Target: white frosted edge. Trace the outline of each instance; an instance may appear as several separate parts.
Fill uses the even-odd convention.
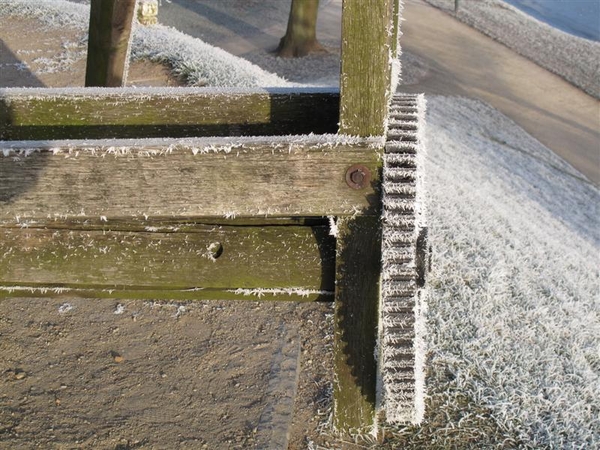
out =
[[[133,16],[132,14],[130,33],[131,37],[127,41],[127,46],[125,60],[125,64],[122,77],[122,84],[124,85],[127,83],[131,61],[131,55],[133,43],[134,38],[132,38],[135,34],[136,29],[141,25],[138,22],[138,15],[139,1],[136,1],[134,7]]]
[[[77,96],[81,97],[94,96],[115,96],[138,95],[171,96],[175,97],[193,95],[239,95],[264,94],[339,94],[339,88],[335,87],[138,87],[85,87],[51,88],[18,87],[20,88],[0,88],[0,96],[12,97],[21,96]]]
[[[398,22],[397,39],[397,55],[392,55],[391,62],[391,87],[392,93],[395,93],[400,84],[402,80],[402,66],[401,62],[402,50],[400,43],[400,40],[403,34],[402,31],[402,16],[404,9],[404,0],[399,0],[398,5],[398,11],[397,11],[399,18]]]
[[[427,194],[427,189],[425,176],[424,172],[425,160],[427,153],[426,130],[427,125],[425,116],[427,107],[427,102],[424,94],[417,95],[417,114],[418,118],[417,141],[416,145],[418,149],[416,156],[417,167],[422,169],[417,171],[415,208],[416,218],[415,216],[417,228],[422,228],[427,226],[427,206],[426,202]]]
[[[415,409],[412,424],[418,424],[422,423],[425,413],[425,400],[427,396],[426,391],[426,373],[425,369],[427,354],[427,340],[426,342],[427,326],[426,322],[427,304],[425,300],[426,296],[426,288],[420,291],[416,300],[415,311],[415,339],[414,343],[415,357]]]
[[[415,408],[412,423],[419,424],[423,421],[425,410],[426,386],[425,381],[427,344],[426,339],[427,332],[426,313],[427,308],[425,291],[426,287],[418,292],[415,302],[415,339],[414,343],[415,361],[414,373],[415,377]],[[421,170],[417,170],[415,209],[417,228],[421,229],[427,227],[426,180],[424,171],[427,145],[425,138],[426,120],[425,116],[427,107],[425,95],[421,94],[417,97],[418,128],[417,135],[417,167]]]
[[[322,290],[313,290],[296,287],[291,287],[289,288],[260,288],[248,289],[240,288],[227,290],[227,292],[245,296],[254,296],[261,298],[267,295],[290,295],[288,296],[297,295],[305,298],[311,295],[315,295],[333,296],[335,292]]]
[[[39,292],[43,294],[50,292],[57,294],[60,294],[64,292],[70,292],[77,289],[70,288],[64,287],[45,287],[23,286],[0,286],[0,291],[4,291],[9,293],[18,292],[23,292],[34,293]],[[84,290],[83,288],[80,290]]]
[[[49,151],[55,153],[62,153],[72,151],[102,151],[110,153],[128,153],[142,151],[150,149],[161,150],[167,153],[177,150],[211,148],[218,149],[222,147],[231,149],[259,145],[288,150],[294,146],[313,146],[325,148],[331,148],[347,145],[363,145],[377,149],[385,143],[381,137],[365,138],[353,136],[336,134],[309,134],[305,135],[231,137],[168,138],[116,139],[23,141],[0,141],[0,156],[11,156],[15,154],[25,154]]]

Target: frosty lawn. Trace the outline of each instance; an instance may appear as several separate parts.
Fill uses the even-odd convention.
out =
[[[599,194],[597,189],[561,160],[503,116],[482,103],[466,99],[435,97],[428,100],[428,156],[426,170],[429,196],[430,236],[434,257],[428,297],[429,390],[436,404],[443,404],[461,394],[488,410],[500,428],[526,448],[594,448],[600,444],[600,308],[598,263],[599,245]],[[437,436],[442,441],[453,433],[441,430]],[[457,406],[447,405],[444,409],[453,410]]]

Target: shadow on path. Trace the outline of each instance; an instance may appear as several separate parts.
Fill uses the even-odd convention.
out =
[[[0,79],[0,88],[11,87],[44,87],[44,84],[31,72],[26,64],[14,54],[6,44],[0,38],[0,71],[2,72],[2,76]]]

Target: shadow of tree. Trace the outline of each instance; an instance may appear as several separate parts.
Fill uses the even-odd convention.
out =
[[[202,33],[201,26],[202,22],[208,22],[222,28],[226,29],[240,37],[255,37],[257,36],[274,40],[274,45],[276,45],[280,37],[275,37],[248,21],[244,20],[238,15],[236,16],[233,9],[229,13],[226,8],[232,4],[227,2],[220,3],[207,1],[177,0],[171,0],[173,4],[186,9],[193,15],[196,14],[198,22],[198,37],[202,37]],[[159,15],[162,15],[161,21],[166,20],[169,24],[177,19],[170,17],[164,17],[163,8],[159,8]],[[287,16],[282,18],[282,24],[287,18]],[[198,21],[198,16],[202,19]],[[257,7],[262,6],[258,3]]]

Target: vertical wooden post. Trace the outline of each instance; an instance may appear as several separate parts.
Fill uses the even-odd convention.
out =
[[[340,222],[337,246],[336,291],[334,407],[334,427],[345,435],[365,434],[372,432],[375,424],[376,402],[377,365],[375,355],[378,330],[378,311],[380,292],[381,254],[381,226],[379,216],[358,216]],[[391,94],[392,70],[392,59],[398,51],[395,41],[397,37],[395,13],[399,10],[399,0],[344,0],[342,16],[342,54],[340,84],[340,133],[364,137],[385,135]]]
[[[379,216],[359,216],[349,219],[339,219],[338,230],[336,272],[334,358],[335,371],[334,384],[334,426],[340,432],[346,435],[367,434],[372,432],[375,419],[377,369],[375,355],[378,326],[379,285],[381,269],[381,234]]]
[[[340,133],[361,136],[384,136],[385,128],[391,93],[391,63],[394,16],[394,8],[395,0],[344,0],[342,14],[342,43],[340,89],[341,98],[340,111]]]
[[[136,0],[92,0],[90,14],[88,50],[85,82],[85,86],[118,87],[123,86],[126,80],[130,38],[135,9]]]

